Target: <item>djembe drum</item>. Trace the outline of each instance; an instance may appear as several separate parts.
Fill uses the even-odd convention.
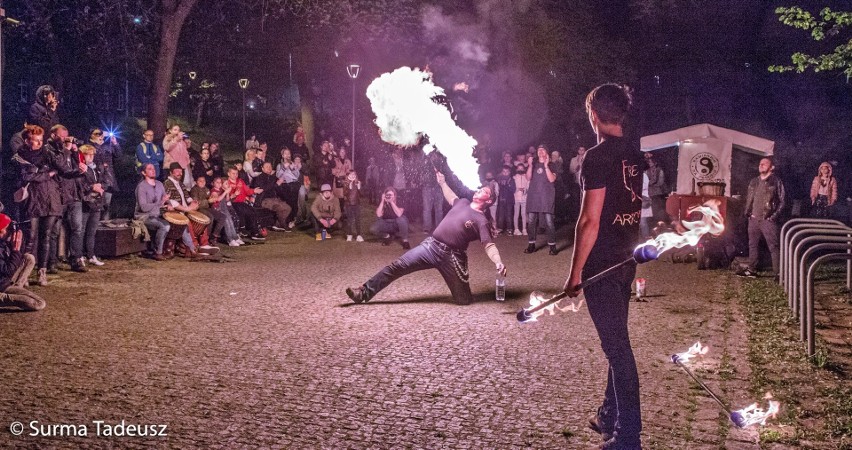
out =
[[[176,243],[182,239],[182,236],[190,221],[183,213],[176,211],[167,211],[163,213],[163,218],[171,225],[166,237],[163,254],[169,257],[173,256]]]
[[[207,232],[207,228],[211,222],[210,218],[202,212],[196,211],[188,211],[186,214],[190,221],[189,226],[189,230],[194,242],[197,247],[208,244]]]

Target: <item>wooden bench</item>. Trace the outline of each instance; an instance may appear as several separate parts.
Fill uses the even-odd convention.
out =
[[[107,227],[98,227],[95,238],[95,252],[97,256],[114,257],[141,252],[147,250],[147,243],[140,239],[133,239],[132,227],[123,227],[119,228]]]

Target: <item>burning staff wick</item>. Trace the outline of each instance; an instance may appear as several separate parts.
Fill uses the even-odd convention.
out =
[[[601,272],[585,280],[578,286],[578,291],[602,279],[626,265],[631,264],[642,264],[656,259],[658,255],[657,247],[650,244],[638,246],[634,251],[632,257]],[[518,311],[516,316],[518,321],[522,323],[532,321],[537,317],[543,313],[543,310],[557,303],[567,297],[568,293],[563,291],[540,303],[529,308]],[[582,304],[582,300],[577,306],[572,305],[571,307],[564,309],[576,312]]]
[[[699,212],[704,216],[701,220],[681,223],[687,231],[681,234],[670,232],[661,234],[655,238],[640,245],[634,250],[632,257],[585,280],[578,286],[580,290],[596,282],[614,272],[623,266],[633,263],[641,264],[657,259],[658,255],[672,248],[679,248],[689,245],[696,245],[702,236],[707,233],[718,235],[724,231],[724,222],[718,210],[719,200],[710,200],[703,205],[690,208],[688,213]],[[516,316],[518,321],[523,323],[533,321],[547,309],[556,304],[568,296],[564,291],[546,300],[542,299],[536,292],[531,295],[531,307],[519,311]],[[571,306],[571,310],[576,311],[579,306]]]
[[[745,408],[732,412],[726,403],[724,402],[685,365],[693,357],[706,354],[709,349],[697,342],[687,352],[676,354],[671,357],[672,362],[678,365],[702,388],[716,401],[734,424],[741,429],[757,423],[764,425],[767,419],[776,415],[780,407],[780,403],[776,401],[769,401],[769,409],[765,411],[757,406],[757,402]]]

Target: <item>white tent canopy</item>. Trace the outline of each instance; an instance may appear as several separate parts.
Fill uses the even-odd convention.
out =
[[[674,146],[679,146],[678,165],[677,194],[690,194],[693,190],[693,184],[697,182],[724,183],[730,187],[731,165],[731,156],[733,148],[762,156],[771,156],[774,151],[774,142],[763,138],[709,124],[698,124],[641,138],[641,151],[651,151]]]

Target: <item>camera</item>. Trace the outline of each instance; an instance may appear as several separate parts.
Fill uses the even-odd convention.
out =
[[[74,137],[68,137],[63,141],[66,143],[71,143],[78,146],[81,146],[85,144],[83,141]]]
[[[183,139],[189,139],[189,135],[187,133],[183,133],[182,136]]]
[[[392,197],[392,193],[388,192],[389,193],[385,193],[384,196],[385,200],[390,200]]]

